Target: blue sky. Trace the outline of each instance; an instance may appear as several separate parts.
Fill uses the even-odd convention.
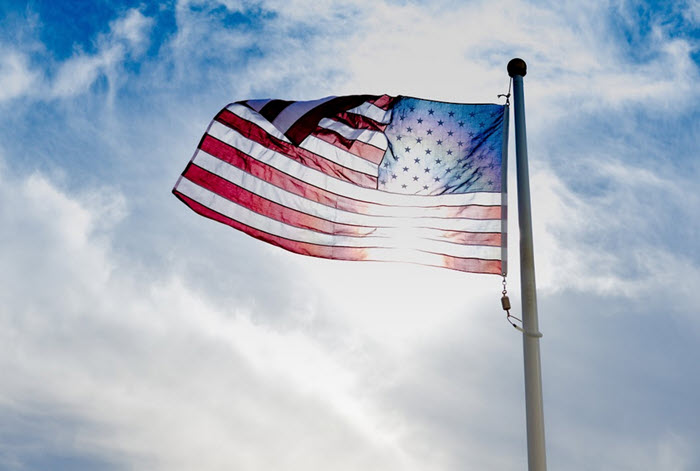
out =
[[[181,1],[152,4],[140,2],[4,2],[0,9],[0,335],[0,466],[7,470],[238,469],[401,469],[523,469],[526,464],[521,337],[505,322],[500,306],[500,278],[423,267],[319,260],[289,254],[195,215],[169,193],[214,113],[231,101],[253,98],[313,99],[333,94],[399,94],[458,102],[493,102],[509,88],[505,66],[512,57],[523,57],[529,65],[525,83],[540,321],[548,460],[551,469],[657,470],[686,471],[700,469],[700,409],[697,404],[700,333],[696,288],[700,283],[699,91],[700,2],[448,2],[261,0]],[[518,316],[517,220],[510,220],[510,294]]]

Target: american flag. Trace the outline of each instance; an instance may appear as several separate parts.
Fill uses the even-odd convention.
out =
[[[198,214],[228,225],[254,237],[296,253],[331,259],[410,262],[470,272],[500,274],[506,273],[506,188],[507,106],[492,104],[456,104],[405,97],[359,95],[328,98],[313,101],[249,100],[230,104],[216,115],[172,192]]]

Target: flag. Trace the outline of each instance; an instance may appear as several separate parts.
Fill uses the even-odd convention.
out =
[[[477,273],[506,274],[506,188],[507,106],[492,104],[456,104],[407,97],[356,95],[308,101],[250,100],[230,104],[218,113],[209,126],[192,158],[174,187],[173,193],[194,211],[264,241],[296,253],[329,259],[409,262]]]

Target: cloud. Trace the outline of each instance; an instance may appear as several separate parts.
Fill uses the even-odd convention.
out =
[[[97,38],[97,52],[92,54],[77,53],[59,65],[54,81],[50,86],[50,96],[57,98],[65,98],[86,92],[100,77],[105,77],[107,81],[108,91],[112,97],[121,83],[120,68],[125,60],[130,57],[137,58],[143,53],[148,41],[147,35],[152,23],[152,19],[144,17],[137,9],[131,9],[126,12],[124,16],[111,23],[110,32]]]
[[[141,58],[148,45],[148,34],[154,20],[145,16],[137,9],[130,9],[110,24],[110,31],[95,38],[97,52],[87,53],[78,50],[66,60],[52,65],[48,58],[42,57],[41,61],[32,59],[30,55],[8,47],[0,48],[0,84],[3,89],[0,93],[0,102],[23,97],[36,100],[59,99],[66,99],[87,93],[101,78],[106,80],[107,94],[112,97],[125,80],[123,67],[126,61]],[[46,54],[35,46],[26,51],[34,56]],[[35,28],[31,33],[36,34]]]
[[[696,25],[700,23],[700,5],[697,1],[689,0],[685,4],[681,14],[686,20],[692,24]]]
[[[138,9],[130,9],[121,17],[111,23],[110,34],[114,39],[120,40],[124,40],[132,50],[135,55],[143,53],[144,48],[148,43],[148,34],[153,25],[153,19],[145,17]]]
[[[3,205],[0,222],[13,230],[4,234],[0,255],[16,269],[3,276],[0,294],[4,307],[0,319],[4,328],[0,411],[12,428],[0,427],[3,444],[0,465],[9,466],[40,460],[43,455],[67,457],[86,468],[101,462],[104,467],[135,467],[148,462],[151,469],[230,468],[231,463],[256,468],[286,466],[295,469],[319,468],[330,459],[339,459],[339,469],[373,466],[391,467],[403,454],[359,387],[357,372],[350,368],[347,354],[316,338],[317,333],[294,329],[281,331],[268,322],[254,322],[248,312],[233,306],[221,311],[182,282],[175,271],[153,279],[131,269],[113,255],[111,237],[114,221],[104,226],[103,221],[128,217],[122,197],[109,188],[97,188],[80,196],[69,195],[40,173],[18,178],[5,173],[0,176]],[[58,442],[50,435],[32,431],[35,424],[48,423],[71,430],[71,442]],[[15,439],[31,436],[31,447],[9,446]],[[267,453],[259,453],[263,442]]]
[[[541,289],[558,289],[572,287],[585,291],[595,291],[605,295],[614,293],[637,296],[654,288],[674,291],[687,286],[683,279],[700,279],[700,272],[695,261],[685,259],[674,251],[674,244],[653,237],[659,230],[660,219],[665,219],[670,211],[656,208],[646,195],[664,202],[667,208],[683,200],[682,191],[673,182],[660,178],[657,174],[641,169],[635,170],[618,164],[602,163],[585,169],[591,177],[609,179],[616,183],[594,197],[574,193],[551,171],[542,169],[534,174],[532,180],[535,215],[535,239],[540,250],[536,252]]]
[[[15,50],[10,50],[6,48],[0,48],[0,103],[32,93],[33,89],[37,86],[40,79],[40,74],[30,66],[27,56]]]

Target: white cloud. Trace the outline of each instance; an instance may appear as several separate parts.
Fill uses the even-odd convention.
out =
[[[31,67],[27,56],[18,51],[0,47],[0,103],[4,101],[25,96],[34,92],[40,81],[40,73]]]
[[[700,3],[696,0],[687,0],[686,4],[682,7],[682,13],[683,17],[687,19],[692,24],[696,25],[700,23]]]
[[[108,95],[112,97],[123,81],[123,71],[121,67],[126,60],[141,57],[149,43],[149,31],[153,24],[153,19],[145,17],[138,9],[130,9],[121,17],[111,23],[109,32],[96,38],[97,50],[91,54],[77,51],[65,61],[57,63],[54,71],[47,65],[50,61],[42,60],[44,70],[39,66],[31,65],[29,56],[21,51],[6,47],[0,47],[0,102],[21,97],[36,99],[60,98],[65,99],[86,93],[102,76],[107,81]],[[37,53],[36,46],[32,46],[32,52]]]
[[[33,404],[63,412],[53,420],[69,420],[90,425],[75,430],[75,441],[66,452],[91,455],[97,450],[102,458],[137,468],[145,459],[151,469],[229,469],[235,467],[306,469],[322,467],[330,459],[338,460],[337,469],[376,467],[390,469],[400,463],[412,470],[410,452],[401,449],[360,386],[347,354],[315,339],[315,333],[298,330],[278,331],[266,323],[254,323],[248,314],[234,307],[221,312],[179,280],[175,272],[159,279],[148,279],[113,258],[108,228],[101,221],[126,216],[122,195],[95,198],[94,194],[114,194],[110,188],[98,188],[78,198],[66,194],[45,177],[37,174],[19,179],[0,174],[3,204],[0,222],[13,230],[5,233],[0,254],[15,269],[3,276],[0,294],[4,308],[0,317],[2,324],[2,395],[0,405],[5,415],[24,413]],[[21,448],[11,448],[0,456],[0,465],[25,457]],[[3,430],[1,435],[23,432]]]
[[[96,55],[80,55],[74,56],[62,63],[51,86],[51,95],[55,97],[66,98],[81,94],[87,91],[92,84],[101,76],[114,79],[114,68],[124,57],[124,48],[120,45],[115,45],[99,51]]]
[[[146,17],[137,9],[129,9],[125,15],[112,22],[110,29],[110,35],[117,39],[124,39],[133,50],[135,54],[139,54],[143,52],[144,47],[148,45],[149,39],[148,35],[153,23],[153,19]]]
[[[648,61],[636,63],[630,58],[625,45],[617,42],[610,25],[603,20],[609,7],[603,3],[581,4],[577,2],[555,8],[517,1],[498,4],[458,5],[451,9],[436,9],[429,14],[419,4],[397,5],[366,5],[367,15],[355,39],[339,46],[349,58],[348,68],[355,76],[354,82],[371,89],[381,85],[390,90],[451,100],[496,101],[495,92],[505,92],[507,85],[506,64],[510,58],[520,56],[530,63],[526,95],[534,102],[540,102],[550,115],[570,113],[572,101],[585,110],[628,105],[662,106],[667,110],[677,109],[679,103],[689,103],[688,98],[697,94],[698,71],[690,56],[693,46],[686,40],[671,37],[664,27],[656,25],[650,48],[654,51]],[[492,94],[480,95],[489,89]]]
[[[138,57],[143,52],[148,43],[148,31],[152,24],[152,19],[144,17],[141,12],[135,9],[131,9],[122,17],[112,23],[109,33],[97,39],[98,48],[96,53],[92,54],[77,53],[60,64],[56,74],[56,78],[50,86],[52,97],[66,98],[84,93],[101,77],[106,77],[109,89],[109,94],[112,98],[121,83],[121,74],[120,65],[131,55]]]
[[[650,237],[661,229],[659,216],[667,217],[666,212],[685,203],[697,208],[699,204],[696,197],[687,195],[675,181],[666,179],[647,169],[623,165],[619,162],[602,159],[583,166],[579,170],[593,179],[603,178],[613,182],[608,189],[596,195],[574,193],[552,171],[541,167],[532,174],[531,182],[534,212],[534,227],[539,287],[547,292],[572,288],[584,292],[635,297],[654,291],[679,294],[682,298],[692,296],[691,286],[700,280],[700,270],[695,262],[672,250],[674,245],[664,246]]]

